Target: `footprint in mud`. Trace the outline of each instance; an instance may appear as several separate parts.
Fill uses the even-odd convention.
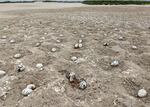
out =
[[[150,104],[150,99],[149,92],[150,94],[150,89],[146,84],[148,83],[144,82],[143,82],[142,78],[125,78],[123,84],[123,86],[129,95],[130,95],[141,100],[141,101],[145,103]],[[148,95],[146,95],[146,96],[142,98],[138,97],[138,91],[141,89],[143,89],[143,86],[145,90],[146,88]],[[147,87],[144,87],[145,86]]]
[[[147,70],[148,72],[150,68],[150,54],[148,53],[143,53],[143,54],[136,56],[130,56],[131,58],[130,57],[131,60],[142,68]]]

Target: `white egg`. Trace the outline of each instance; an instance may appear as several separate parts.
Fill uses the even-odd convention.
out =
[[[57,49],[56,48],[52,48],[51,50],[52,52],[56,52]]]
[[[82,48],[83,46],[80,42],[79,44],[79,48]]]
[[[23,94],[21,95],[27,96],[33,92],[33,90],[29,88],[24,88],[26,89],[23,89],[21,93]]]
[[[147,95],[147,91],[144,89],[140,89],[138,92],[138,97],[142,98],[146,96]]]

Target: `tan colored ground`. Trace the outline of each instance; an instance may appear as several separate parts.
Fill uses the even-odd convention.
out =
[[[150,6],[87,6],[80,4],[45,4],[38,3],[34,4],[0,4],[0,38],[7,35],[7,39],[0,39],[0,65],[0,69],[6,71],[6,75],[0,78],[0,107],[150,107],[150,98],[149,94],[144,98],[138,98],[137,95],[138,90],[144,87],[150,94],[150,14]],[[86,79],[88,83],[88,87],[83,91],[70,86],[66,77],[59,72],[61,70],[65,70],[72,71],[81,77]],[[32,94],[26,97],[22,96],[21,92],[29,83],[34,83],[37,87]],[[16,69],[16,65],[20,60],[26,67],[25,71],[17,73]],[[79,39],[83,40],[83,48],[79,49],[74,49],[73,46]],[[110,62],[114,59],[120,60],[120,65],[117,67],[111,67]],[[71,56],[76,56],[82,59],[79,64],[77,64],[71,61]],[[44,63],[44,70],[40,71],[35,67],[37,63]],[[12,57],[17,53],[21,53],[23,55],[19,60]],[[36,42],[42,42],[40,47],[35,47]],[[107,48],[102,45],[106,42],[110,43]],[[8,41],[14,39],[17,43],[12,44]],[[53,53],[50,49],[54,47],[58,50]],[[134,45],[137,46],[137,51],[130,48]],[[126,38],[122,41],[117,39],[121,36]],[[70,7],[68,8],[57,8],[60,7]],[[60,39],[60,43],[56,42]],[[82,38],[81,35],[86,35]],[[61,33],[64,36],[60,36]]]

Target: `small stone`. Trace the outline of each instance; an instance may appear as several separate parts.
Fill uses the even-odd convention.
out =
[[[134,50],[138,49],[136,48],[138,47],[133,45],[132,48]]]
[[[76,49],[79,48],[79,44],[78,43],[74,45],[75,50]]]
[[[56,48],[52,48],[51,50],[52,52],[56,52],[57,49]]]
[[[117,39],[121,40],[124,40],[124,37],[121,36]]]
[[[73,82],[76,78],[75,73],[73,72],[69,73],[66,73],[66,78],[70,81],[68,82]]]
[[[21,58],[22,55],[19,53],[17,54],[16,55],[15,53],[14,58],[18,59]]]
[[[21,94],[22,92],[22,95],[27,96],[33,92],[33,90],[29,88],[24,88],[26,89],[22,90]]]
[[[111,66],[118,66],[119,65],[119,61],[115,60],[111,62]]]
[[[83,90],[87,88],[87,82],[83,79],[81,79],[79,85],[79,89]]]
[[[9,41],[11,42],[9,43],[15,43],[15,40],[13,39]]]
[[[79,48],[82,48],[83,46],[80,42],[79,44]]]
[[[40,69],[41,68],[43,68],[43,64],[42,63],[38,63],[37,65],[36,63],[36,67]]]
[[[109,46],[109,43],[106,42],[102,45],[105,46]]]
[[[37,47],[38,47],[42,44],[39,42],[38,42],[34,45]]]
[[[0,77],[2,77],[7,73],[5,71],[1,70],[0,71]]]
[[[82,35],[80,36],[83,38],[86,36]]]
[[[45,35],[49,34],[45,32],[44,35]]]
[[[41,37],[42,40],[45,40],[45,37]]]
[[[37,87],[33,84],[29,84],[29,86],[28,84],[26,88],[28,88],[33,90]]]
[[[142,98],[145,97],[146,97],[147,93],[148,92],[144,89],[140,89],[138,92],[138,97]]]
[[[58,43],[62,42],[60,40],[56,40],[57,44]]]
[[[81,39],[77,42],[82,43],[84,41]]]
[[[72,62],[73,61],[76,61],[78,59],[76,58],[78,57],[75,56],[71,57]]]
[[[63,34],[58,35],[61,37],[63,37]]]
[[[6,39],[8,37],[6,36],[2,36],[2,39]]]
[[[18,64],[17,67],[17,71],[20,72],[24,71],[25,70],[25,66],[22,64]]]
[[[77,32],[75,31],[72,33],[77,34]]]
[[[39,68],[40,71],[44,70],[44,68]]]

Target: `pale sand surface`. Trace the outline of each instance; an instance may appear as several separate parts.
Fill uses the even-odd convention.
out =
[[[52,3],[54,2],[48,3],[36,2],[34,3],[12,3],[0,4],[0,11],[4,11],[17,10],[21,10],[36,9],[54,9],[63,8],[72,7],[76,7],[85,6],[83,4],[79,3],[73,3],[75,4],[71,3]]]
[[[137,6],[133,5],[127,6],[89,6],[81,4],[37,3],[28,3],[26,4],[0,4],[0,70],[4,70],[6,72],[5,76],[0,77],[0,107],[150,107],[150,31],[150,6]],[[67,79],[61,70],[66,70],[70,72],[75,72],[79,77],[83,78],[87,81],[88,85],[85,90],[80,90],[70,85]],[[36,89],[28,96],[24,97],[20,92],[30,83],[36,84]],[[143,98],[138,98],[137,95],[138,90],[144,87],[149,94]],[[21,61],[25,66],[25,71],[21,72],[16,72],[16,65]],[[74,44],[78,42],[79,38],[83,40],[83,47],[80,49],[74,49]],[[115,59],[120,62],[119,66],[113,67],[109,64]],[[37,63],[43,63],[44,69],[41,71],[35,67]],[[13,57],[16,53],[21,53],[21,58],[17,59]],[[78,57],[77,63],[70,60],[72,56]],[[56,48],[56,52],[51,52],[51,48]],[[38,47],[34,46],[39,42],[42,44]],[[110,46],[103,46],[104,43],[108,43]],[[10,43],[11,39],[15,40],[15,43]],[[137,46],[137,49],[132,49],[132,46]],[[123,40],[119,40],[120,37],[124,37]],[[3,36],[7,36],[5,40]]]

